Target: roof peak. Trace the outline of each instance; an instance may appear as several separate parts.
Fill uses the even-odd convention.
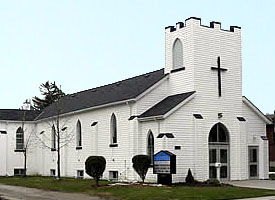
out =
[[[99,86],[92,88],[84,90],[69,94],[65,95],[66,96],[73,96],[83,92],[87,92],[90,91],[95,92],[99,89],[105,87],[107,87],[113,85],[119,85],[122,83],[120,82],[128,81],[128,80],[144,76],[146,77],[150,76],[150,74],[160,71],[163,71],[164,74],[164,68],[160,68],[162,69],[155,70],[150,72],[135,76],[129,78],[123,79],[122,80],[111,83],[105,85]]]

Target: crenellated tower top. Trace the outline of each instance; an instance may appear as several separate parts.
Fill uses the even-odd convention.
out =
[[[216,22],[214,21],[210,22],[210,26],[201,25],[201,18],[193,17],[191,17],[185,20],[185,24],[182,22],[180,22],[176,23],[176,26],[169,26],[165,27],[165,29],[167,33],[176,31],[185,27],[185,26],[189,26],[196,25],[205,27],[210,28],[217,29],[225,31],[233,32],[237,32],[240,31],[241,27],[235,26],[230,26],[230,29],[228,30],[221,29],[221,24],[220,22]]]

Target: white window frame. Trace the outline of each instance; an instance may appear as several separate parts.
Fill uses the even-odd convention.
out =
[[[82,129],[80,120],[78,120],[76,126],[76,147],[79,148],[80,147],[81,149],[82,145]]]
[[[24,129],[23,131],[22,127],[19,127],[16,132],[16,150],[23,150],[24,148]]]
[[[83,179],[84,177],[84,170],[77,170],[77,176],[76,177],[80,179]],[[82,172],[82,176],[81,174]]]
[[[55,177],[56,175],[56,169],[50,169],[50,175],[51,177]]]
[[[109,180],[112,181],[118,181],[118,175],[119,175],[118,171],[109,171]],[[116,176],[117,177],[114,176],[115,174]]]
[[[112,112],[110,123],[110,140],[111,144],[116,144],[118,143],[117,130],[117,119],[115,114],[113,113]]]

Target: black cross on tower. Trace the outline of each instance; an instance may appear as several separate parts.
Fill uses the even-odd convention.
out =
[[[219,67],[211,67],[212,70],[217,70],[218,72],[218,85],[219,97],[221,97],[221,71],[227,71],[227,69],[223,68],[220,67],[220,57],[218,57],[217,60],[217,66]]]

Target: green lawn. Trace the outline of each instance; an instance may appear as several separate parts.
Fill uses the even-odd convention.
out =
[[[25,178],[17,177],[0,177],[0,183],[29,187],[51,190],[67,192],[77,192],[86,193],[92,195],[111,197],[114,197],[115,199],[136,200],[174,200],[197,199],[207,199],[211,200],[220,199],[228,199],[243,198],[264,196],[275,195],[275,192],[270,190],[252,189],[247,188],[229,187],[188,187],[184,186],[164,187],[149,187],[135,186],[105,187],[95,188],[90,186],[94,184],[94,181],[85,179],[83,180],[80,179],[64,178],[60,181],[57,181],[50,177],[29,177]],[[106,185],[109,183],[106,181],[101,181],[100,184],[102,185]]]

